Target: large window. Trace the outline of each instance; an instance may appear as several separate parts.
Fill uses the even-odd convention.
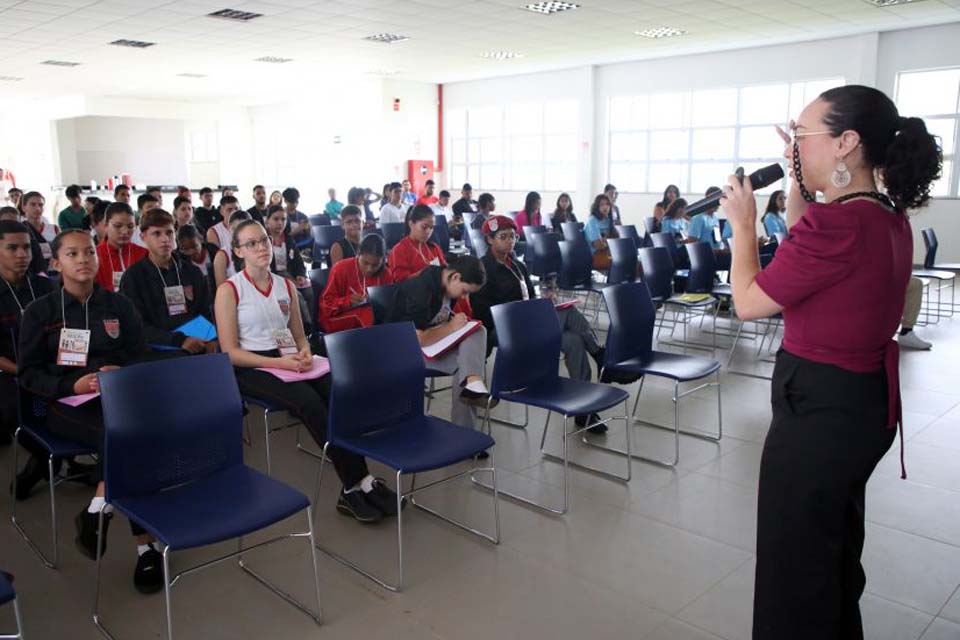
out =
[[[661,193],[669,184],[676,184],[683,193],[702,193],[711,185],[718,185],[739,165],[748,173],[762,166],[783,161],[783,145],[773,129],[774,124],[783,126],[822,91],[844,83],[842,77],[804,82],[766,84],[745,87],[614,97],[609,102],[609,134],[608,177],[621,191]],[[766,188],[766,193],[784,186],[778,183]]]
[[[456,186],[466,182],[481,190],[531,190],[576,191],[578,106],[576,101],[556,101],[541,103],[523,103],[505,106],[492,106],[450,110],[447,115],[447,127],[450,137],[451,171],[450,184]]]
[[[934,70],[902,72],[898,74],[896,90],[896,103],[901,115],[923,118],[929,131],[940,139],[944,158],[942,178],[934,186],[930,193],[935,196],[958,196],[958,188],[954,160],[958,131],[958,118],[960,118],[960,68]]]

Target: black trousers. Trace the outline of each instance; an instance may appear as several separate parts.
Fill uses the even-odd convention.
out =
[[[329,376],[314,380],[287,383],[266,372],[250,368],[235,368],[239,388],[242,394],[268,401],[283,408],[303,422],[316,442],[322,447],[326,442],[326,433],[328,417],[327,408],[327,400],[329,396]],[[327,451],[339,478],[345,487],[349,488],[360,482],[369,472],[364,457],[332,446]]]
[[[895,429],[887,427],[887,395],[885,373],[860,374],[799,358],[783,350],[779,351],[772,381],[773,419],[763,450],[760,474],[753,640],[847,640],[864,638],[858,604],[865,585],[865,575],[860,562],[864,538],[864,502],[866,481],[895,438]]]
[[[19,392],[14,376],[7,373],[0,373],[0,429],[4,432],[8,433],[12,436],[16,429],[18,420],[17,409],[17,399]]]

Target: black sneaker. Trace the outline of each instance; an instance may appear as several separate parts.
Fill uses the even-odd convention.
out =
[[[486,408],[489,397],[490,397],[488,393],[478,393],[465,387],[461,389],[460,398],[465,404],[479,408]],[[490,404],[490,409],[498,405],[499,401],[498,399],[494,399]]]
[[[602,418],[597,414],[592,414],[589,416],[575,416],[575,423],[577,427],[582,428],[589,424],[602,421]],[[608,426],[605,424],[597,424],[587,429],[587,432],[596,435],[602,435],[608,433]]]
[[[164,583],[163,560],[162,554],[151,545],[149,550],[139,556],[133,578],[135,588],[141,593],[146,595],[158,592],[163,589]]]
[[[374,481],[372,490],[364,494],[367,502],[373,506],[385,516],[389,517],[393,517],[397,515],[396,502],[397,494],[387,486],[383,479],[377,478]],[[401,509],[405,509],[407,505],[407,499],[403,498],[401,504]]]
[[[605,359],[605,348],[600,346],[594,354],[590,354],[596,365],[598,373],[603,368]]]
[[[347,493],[342,489],[336,507],[337,511],[344,515],[350,516],[362,523],[367,524],[371,524],[377,522],[382,519],[383,513],[369,501],[361,490],[357,490]]]
[[[92,487],[96,487],[98,483],[96,476],[97,465],[81,463],[72,458],[68,462],[65,474],[70,481],[80,483]]]
[[[75,522],[77,529],[77,536],[75,540],[78,549],[87,557],[93,560],[97,559],[97,535],[99,519],[99,513],[89,513],[85,507],[75,518]],[[100,553],[101,557],[105,554],[108,528],[114,513],[104,513],[103,534],[100,547]]]
[[[475,461],[476,460],[484,460],[489,459],[490,455],[488,451],[484,450],[474,456]]]
[[[40,481],[48,479],[48,470],[46,461],[32,454],[21,472],[17,474],[16,481],[16,500],[22,501],[27,499],[35,487]],[[58,459],[54,461],[54,475],[58,474],[62,460]],[[11,483],[11,493],[13,489],[13,485]]]

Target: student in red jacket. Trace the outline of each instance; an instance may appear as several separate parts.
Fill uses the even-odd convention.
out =
[[[108,291],[119,291],[120,280],[125,270],[148,255],[148,250],[132,243],[133,234],[137,233],[134,212],[127,203],[115,202],[108,206],[105,216],[106,222],[106,240],[98,245],[96,251],[99,264],[95,282]]]
[[[438,245],[429,240],[435,227],[433,210],[428,205],[417,205],[407,215],[407,235],[389,253],[389,265],[391,273],[395,282],[399,282],[415,276],[428,266],[446,266],[446,261],[442,251]]]
[[[319,305],[319,315],[321,324],[327,332],[331,333],[344,330],[371,326],[375,323],[370,305],[362,306],[367,300],[367,291],[369,287],[391,284],[393,279],[386,267],[384,241],[379,235],[369,235],[361,241],[356,257],[342,259],[334,265],[330,272],[327,285],[322,295]]]

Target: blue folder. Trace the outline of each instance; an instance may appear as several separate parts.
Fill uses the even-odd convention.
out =
[[[198,316],[173,330],[182,333],[189,337],[193,337],[201,340],[208,341],[217,339],[216,327],[203,316]],[[180,350],[180,347],[175,346],[152,344],[147,345],[152,349],[158,351],[175,351]]]

